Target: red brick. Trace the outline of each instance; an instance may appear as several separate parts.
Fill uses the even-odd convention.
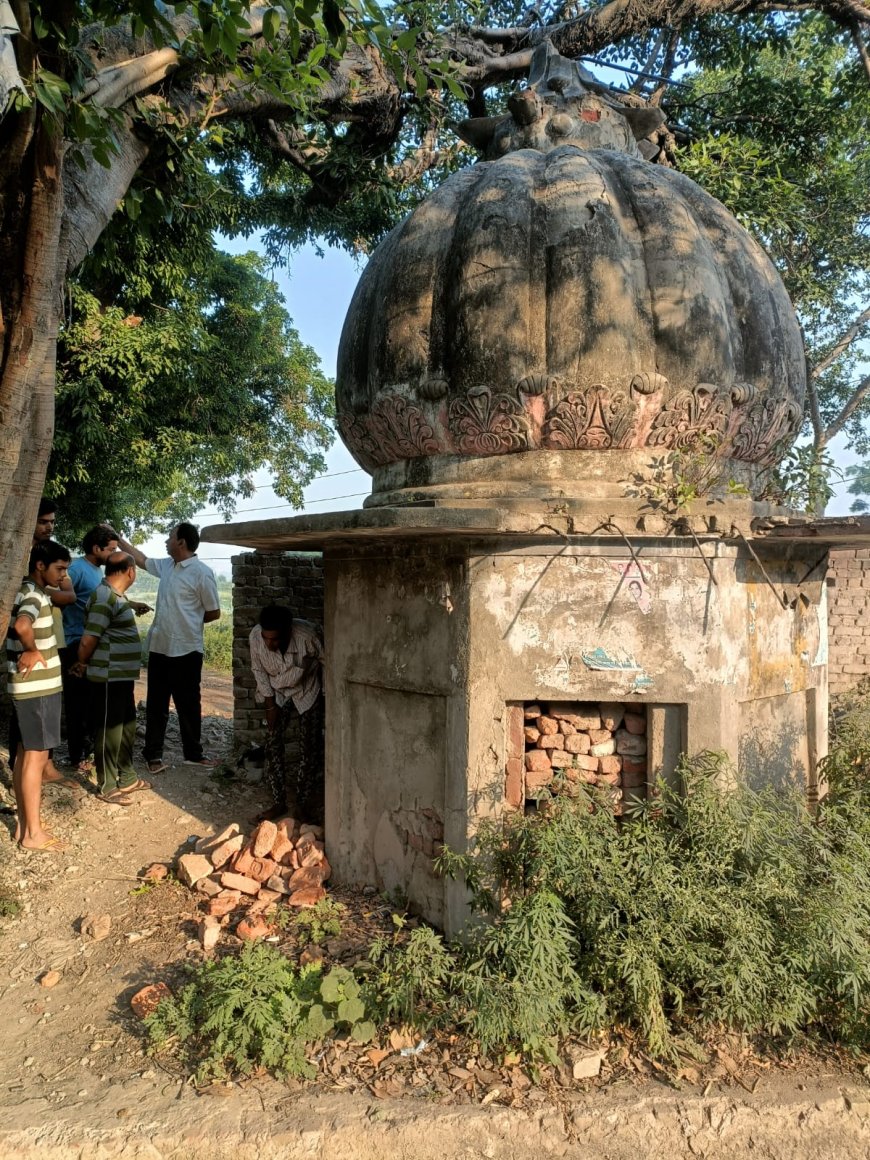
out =
[[[261,887],[258,881],[239,873],[225,872],[220,875],[221,884],[226,888],[232,890],[237,890],[244,894],[252,895],[256,895]]]
[[[646,733],[647,725],[645,716],[626,713],[623,724],[628,733],[636,735],[642,735]]]
[[[223,917],[240,905],[242,896],[238,890],[229,890],[225,889],[218,895],[208,900],[205,904],[204,909],[206,914],[218,917]]]
[[[521,757],[524,750],[524,714],[522,705],[507,706],[507,757]]]
[[[567,719],[561,718],[558,722],[560,732],[565,736],[569,736],[575,734],[577,731],[576,727],[569,721]]]
[[[289,816],[276,821],[276,827],[279,833],[283,833],[292,840],[299,836],[300,829],[299,824],[296,819]]]
[[[575,766],[580,769],[592,772],[597,774],[598,768],[598,758],[587,754],[580,754],[575,759]]]
[[[254,941],[272,936],[276,928],[261,915],[255,915],[242,920],[236,927],[236,936],[245,941]]]
[[[270,856],[273,861],[280,863],[293,849],[293,840],[287,836],[287,833],[279,830],[274,843],[270,852]]]
[[[240,828],[238,823],[231,823],[217,834],[208,835],[201,838],[196,842],[194,849],[196,853],[210,854],[214,850],[225,842],[240,833]]]
[[[550,750],[561,750],[565,748],[565,738],[563,734],[557,733],[558,734],[541,735],[536,745],[541,749]]]
[[[519,758],[510,758],[506,764],[505,791],[505,802],[510,808],[518,809],[522,806],[524,798],[524,761]]]
[[[541,716],[536,719],[536,726],[542,735],[554,735],[558,733],[558,723],[553,717]]]
[[[617,752],[623,755],[638,757],[646,754],[647,746],[645,737],[631,734],[626,730],[620,729],[616,735],[616,746]]]
[[[144,987],[131,997],[130,1003],[131,1007],[138,1018],[144,1019],[155,1010],[163,999],[171,997],[170,989],[163,981]]]
[[[195,888],[197,892],[209,897],[215,897],[222,889],[219,883],[212,876],[198,881]]]
[[[180,880],[188,887],[192,887],[201,879],[211,874],[213,868],[211,862],[206,856],[199,854],[184,854],[177,861],[177,873]]]
[[[590,739],[588,734],[584,732],[577,732],[565,738],[565,748],[569,753],[576,754],[584,754],[588,753],[591,744]]]
[[[278,835],[277,826],[273,821],[263,820],[252,835],[251,847],[254,858],[262,858],[269,854]]]
[[[541,735],[539,730],[534,726],[525,726],[524,731],[524,739],[528,744],[533,745],[537,742]]]
[[[588,731],[588,735],[590,739],[591,744],[599,744],[612,739],[613,734],[611,730],[604,728],[599,729],[593,729]]]
[[[319,866],[306,867],[296,870],[288,880],[287,885],[290,892],[294,892],[299,889],[306,888],[310,886],[318,886],[322,884],[323,876],[322,868]]]
[[[237,834],[222,843],[210,851],[208,855],[214,867],[219,868],[229,861],[232,857],[241,851],[245,843],[244,835]]]
[[[524,716],[525,720],[536,720],[541,714],[541,707],[536,704],[524,706]]]
[[[613,755],[611,756],[605,756],[598,759],[599,765],[599,772],[603,774],[618,774],[622,772],[623,761],[621,757]]]
[[[573,764],[574,756],[561,749],[555,749],[550,751],[550,757],[553,768],[558,768],[569,767]]]
[[[321,886],[312,886],[298,889],[288,898],[288,905],[299,907],[313,907],[326,896],[326,890]]]
[[[253,864],[254,860],[254,856],[250,847],[246,845],[232,861],[232,867],[239,874],[246,875]]]
[[[220,923],[218,918],[214,916],[207,916],[199,923],[198,934],[199,940],[204,950],[208,951],[212,950],[220,939],[221,931]]]
[[[168,867],[162,863],[153,863],[144,870],[140,877],[148,881],[158,881],[166,878],[168,874]]]
[[[287,883],[287,879],[276,873],[266,884],[266,888],[279,894],[286,894],[290,893],[289,888]]]
[[[599,705],[599,710],[602,722],[602,727],[608,729],[613,732],[617,729],[622,720],[625,709],[621,703],[614,703],[606,702]]]
[[[551,770],[551,762],[549,756],[545,751],[537,749],[529,751],[525,754],[525,765],[528,772],[542,772]]]
[[[641,758],[628,756],[623,756],[623,772],[626,773],[636,774],[641,773],[645,775],[647,771],[647,762],[645,757]]]
[[[278,863],[268,858],[255,858],[252,865],[249,870],[247,876],[255,880],[260,883],[266,882],[278,869]]]
[[[552,780],[553,772],[551,767],[545,770],[535,771],[527,771],[525,778],[526,796],[530,791],[548,786]]]
[[[602,785],[617,786],[621,785],[621,774],[617,772],[599,772],[598,777],[598,784]]]

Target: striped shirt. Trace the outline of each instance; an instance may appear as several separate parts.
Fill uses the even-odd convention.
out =
[[[8,693],[13,700],[22,700],[51,695],[62,690],[61,666],[54,626],[53,606],[48,595],[31,579],[25,578],[15,600],[10,619],[7,640],[7,673]],[[14,630],[14,622],[21,615],[28,617],[32,622],[36,648],[45,659],[45,666],[35,667],[25,674],[18,671],[18,661],[25,649]]]
[[[284,653],[269,650],[263,641],[261,626],[256,624],[249,636],[251,662],[256,684],[256,700],[261,701],[273,695],[277,705],[282,707],[290,699],[300,714],[306,712],[315,702],[320,694],[322,686],[321,670],[323,650],[316,627],[312,623],[294,618],[288,647]]]
[[[139,677],[142,654],[142,646],[134,612],[126,597],[120,594],[107,584],[103,583],[98,586],[91,597],[87,609],[84,635],[97,637],[99,642],[88,663],[87,676],[88,681],[103,683],[107,682],[134,681]]]

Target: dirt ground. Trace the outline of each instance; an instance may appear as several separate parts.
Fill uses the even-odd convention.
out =
[[[230,821],[245,821],[265,804],[261,787],[243,780],[224,781],[180,764],[180,752],[171,750],[172,768],[128,809],[99,803],[88,785],[46,791],[48,825],[68,843],[63,855],[24,854],[11,842],[12,815],[0,814],[0,888],[23,904],[18,916],[0,919],[0,1010],[4,1063],[0,1076],[0,1157],[218,1159],[239,1154],[283,1160],[397,1160],[453,1157],[510,1160],[530,1155],[625,1160],[647,1157],[745,1157],[797,1160],[847,1160],[870,1157],[870,1085],[859,1070],[822,1062],[801,1068],[756,1070],[751,1081],[718,1071],[715,1078],[677,1088],[630,1070],[601,1088],[582,1080],[553,1092],[531,1085],[518,1108],[484,1100],[458,1104],[424,1086],[398,1100],[363,1089],[343,1090],[341,1078],[311,1086],[260,1079],[197,1091],[170,1062],[149,1057],[128,999],[145,983],[177,977],[179,964],[203,956],[196,938],[196,897],[175,883],[143,890],[137,874],[152,861],[170,862],[192,835],[218,830]],[[213,751],[230,744],[227,682],[215,677],[206,682],[206,736]],[[110,937],[95,943],[79,931],[83,916],[110,914]],[[47,971],[59,971],[60,981],[49,989],[39,983]],[[406,1061],[405,1074],[412,1080],[422,1061]]]

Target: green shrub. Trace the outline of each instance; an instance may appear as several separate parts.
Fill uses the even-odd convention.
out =
[[[203,663],[205,668],[230,673],[232,669],[233,627],[231,614],[227,619],[218,620],[205,625],[204,632],[204,659]]]
[[[317,965],[297,970],[276,948],[264,943],[248,943],[238,955],[204,963],[193,970],[191,980],[177,998],[165,999],[144,1023],[152,1045],[157,1050],[177,1043],[200,1082],[238,1073],[245,1075],[263,1066],[276,1074],[312,1076],[316,1069],[306,1060],[306,1048],[338,1027],[360,1042],[368,1041],[376,1029],[367,1019],[359,985],[351,972],[339,966],[324,976]]]
[[[276,919],[278,926],[295,934],[300,945],[313,944],[320,947],[330,938],[338,936],[341,931],[341,923],[346,913],[346,907],[327,896],[318,901],[314,906],[300,909],[285,906],[278,909]]]
[[[852,760],[840,758],[850,777],[839,780],[814,820],[799,797],[736,784],[721,755],[706,754],[682,765],[683,794],[662,785],[658,796],[640,808],[630,821],[618,821],[594,792],[556,801],[546,812],[483,826],[472,855],[444,857],[444,870],[465,875],[479,907],[491,914],[492,924],[474,936],[455,984],[464,996],[468,1029],[486,1043],[525,1043],[542,1049],[549,1035],[622,1023],[641,1032],[651,1052],[663,1059],[674,1055],[674,1037],[688,1025],[720,1024],[743,1031],[775,1035],[814,1031],[860,1047],[866,1043],[870,976],[870,795]],[[510,897],[511,908],[501,913],[497,900]]]

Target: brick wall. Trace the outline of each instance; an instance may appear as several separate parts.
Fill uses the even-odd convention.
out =
[[[870,549],[844,549],[831,552],[828,579],[829,688],[832,695],[854,686],[862,676],[870,675]]]
[[[323,615],[323,581],[322,558],[319,554],[305,554],[252,552],[232,557],[234,634],[233,645],[234,726],[236,748],[242,750],[253,744],[262,744],[264,708],[255,704],[255,683],[250,666],[248,637],[262,607],[268,604],[282,604],[291,608],[295,615],[322,625]],[[292,729],[287,730],[288,756],[292,756],[297,744]]]

